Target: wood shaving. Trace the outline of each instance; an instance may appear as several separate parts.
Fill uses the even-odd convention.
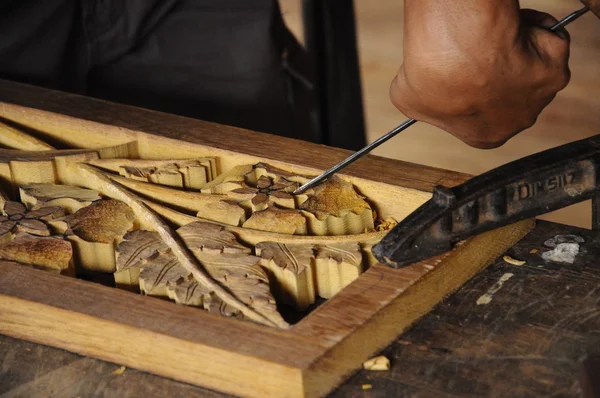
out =
[[[367,370],[374,371],[386,371],[390,369],[390,362],[388,358],[384,356],[378,356],[368,360],[363,363],[363,368]]]
[[[513,258],[509,256],[504,256],[503,259],[505,262],[516,266],[521,266],[526,264],[526,261],[518,260]]]
[[[125,366],[122,366],[112,372],[113,375],[121,375],[125,372],[126,368]]]
[[[537,249],[533,249],[528,253],[533,254],[537,253],[540,251]]]
[[[362,386],[362,390],[369,390],[373,388],[372,384],[363,384]]]

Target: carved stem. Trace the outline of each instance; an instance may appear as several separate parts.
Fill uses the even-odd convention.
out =
[[[149,222],[167,245],[183,267],[192,274],[197,282],[213,291],[224,302],[240,311],[245,317],[259,323],[271,326],[276,326],[284,329],[289,327],[287,323],[266,317],[243,304],[217,283],[212,278],[204,269],[197,259],[187,249],[176,232],[163,222],[161,218],[145,205],[141,199],[110,179],[105,173],[90,165],[78,163],[73,165],[98,179],[103,188],[101,191],[124,202],[132,208],[136,216]]]

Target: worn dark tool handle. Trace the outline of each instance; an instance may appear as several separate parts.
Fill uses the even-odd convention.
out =
[[[453,188],[435,187],[432,198],[393,229],[380,243],[373,247],[373,254],[381,262],[397,268],[449,251],[453,244],[468,237],[525,219],[533,217],[595,197],[600,185],[600,134],[590,138],[565,145],[523,158],[490,171]]]
[[[583,4],[590,8],[590,9],[594,14],[600,18],[600,0],[581,0]]]

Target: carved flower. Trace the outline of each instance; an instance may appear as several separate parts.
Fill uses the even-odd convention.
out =
[[[20,203],[12,201],[5,201],[2,211],[3,214],[0,218],[0,243],[12,239],[12,236],[22,232],[37,236],[50,236],[51,232],[46,222],[53,219],[64,216],[64,209],[55,206],[41,208],[36,210],[28,211],[24,205]]]
[[[298,183],[291,182],[283,178],[279,178],[276,182],[273,178],[262,175],[257,181],[255,186],[245,185],[244,187],[236,189],[230,192],[231,196],[235,196],[242,200],[250,199],[252,205],[255,210],[263,210],[267,208],[270,202],[275,203],[285,208],[294,208],[295,202],[292,193],[298,186]]]

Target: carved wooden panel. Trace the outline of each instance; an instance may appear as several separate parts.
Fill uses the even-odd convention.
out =
[[[0,149],[0,163],[5,166],[3,175],[6,191],[2,218],[5,231],[0,249],[0,258],[34,266],[49,266],[38,256],[20,254],[37,242],[49,262],[55,257],[62,271],[90,279],[101,273],[113,273],[116,286],[147,295],[171,299],[176,303],[283,328],[290,326],[277,311],[288,305],[303,312],[319,298],[330,299],[359,276],[374,261],[369,248],[396,222],[379,219],[367,196],[360,195],[353,184],[337,176],[304,194],[295,196],[291,193],[312,177],[263,162],[236,165],[223,172],[225,160],[220,155],[178,159],[140,159],[137,142],[92,150],[77,148],[56,149],[12,125],[11,149]]]
[[[24,86],[0,81],[0,278],[0,333],[59,347],[177,379],[244,396],[322,396],[447,295],[498,256],[532,227],[531,220],[477,237],[444,256],[396,271],[376,263],[369,250],[400,220],[430,197],[429,189],[437,183],[453,184],[465,177],[451,173],[374,157],[365,158],[355,168],[300,196],[290,194],[299,185],[348,154],[335,149]]]

